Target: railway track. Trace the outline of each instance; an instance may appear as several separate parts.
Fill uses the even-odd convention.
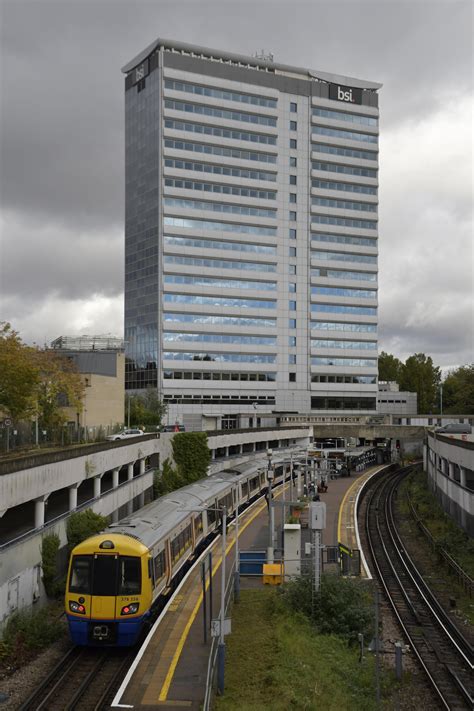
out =
[[[57,664],[43,682],[20,707],[19,711],[71,711],[75,709],[93,711],[99,711],[108,707],[118,684],[131,662],[132,654],[130,650],[125,651],[116,649],[72,647]]]
[[[442,706],[451,711],[462,711],[474,708],[473,681],[473,649],[438,602],[420,575],[403,544],[396,527],[394,513],[394,500],[398,485],[411,468],[406,468],[387,475],[374,478],[366,494],[367,501],[365,527],[373,569],[379,580],[401,626],[407,641],[418,659],[438,697]]]

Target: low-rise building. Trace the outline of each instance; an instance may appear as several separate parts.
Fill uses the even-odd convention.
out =
[[[408,415],[417,415],[417,392],[400,391],[398,383],[391,381],[379,381],[378,387],[377,412],[383,415],[387,414]]]

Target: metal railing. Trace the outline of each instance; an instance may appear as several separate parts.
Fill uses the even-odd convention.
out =
[[[437,543],[431,533],[418,515],[413,505],[413,504],[411,499],[407,491],[406,496],[409,506],[411,514],[416,524],[426,538],[433,550],[441,556],[452,572],[455,575],[465,591],[472,597],[474,581],[463,569],[449,554],[444,548]]]

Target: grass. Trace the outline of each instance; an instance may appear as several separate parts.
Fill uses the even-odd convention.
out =
[[[264,711],[311,710],[340,711],[344,709],[375,711],[374,660],[370,655],[359,664],[357,649],[348,646],[346,641],[332,635],[318,635],[310,621],[301,614],[290,610],[279,597],[274,587],[242,591],[240,603],[233,608],[233,633],[227,638],[225,696],[216,698],[215,711]],[[385,686],[391,687],[392,675],[385,672],[383,676]]]

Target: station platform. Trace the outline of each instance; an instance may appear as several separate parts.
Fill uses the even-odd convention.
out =
[[[123,682],[112,704],[112,708],[130,708],[151,711],[155,710],[169,711],[181,708],[196,711],[202,708],[205,692],[211,637],[204,643],[203,600],[203,589],[200,564],[184,578],[174,597],[155,624]],[[382,467],[373,467],[360,474],[328,481],[328,492],[321,494],[321,500],[327,503],[327,526],[323,533],[322,544],[335,546],[339,541],[351,548],[358,548],[356,531],[355,510],[357,494],[366,479]],[[239,515],[239,546],[241,550],[266,550],[268,543],[268,517],[266,501],[261,500]],[[212,546],[213,570],[213,619],[218,617],[220,601],[222,540],[219,536]],[[228,529],[226,552],[226,566],[227,574],[235,558],[235,525],[231,524]],[[275,506],[275,525],[277,529],[282,523],[283,507]],[[252,587],[263,585],[262,581],[254,578],[247,584]],[[281,501],[282,491],[280,486],[274,498]],[[207,604],[209,608],[209,588],[206,592]],[[242,577],[241,588],[248,587]],[[288,499],[288,484],[285,493]]]

